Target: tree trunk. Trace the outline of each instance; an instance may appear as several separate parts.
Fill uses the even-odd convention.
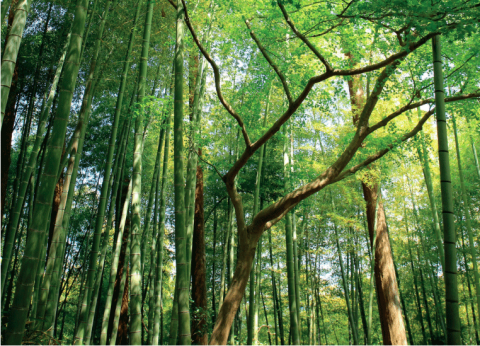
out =
[[[187,253],[186,228],[185,201],[183,143],[183,75],[184,53],[184,8],[181,0],[177,0],[176,31],[175,62],[174,123],[174,173],[175,195],[175,238],[176,264],[177,272],[175,288],[178,300],[178,329],[174,331],[174,335],[178,335],[179,343],[185,345],[191,345],[189,302],[189,281],[188,273],[189,269],[187,264],[188,258]]]
[[[383,340],[384,344],[388,345],[395,344],[407,344],[405,329],[402,316],[398,288],[390,244],[387,229],[384,210],[382,201],[378,201],[378,209],[376,207],[379,196],[379,188],[378,183],[372,186],[362,183],[365,201],[367,202],[366,211],[371,246],[375,240],[375,278],[377,297],[377,301],[379,309]]]
[[[11,26],[9,32],[3,53],[3,58],[1,64],[1,106],[0,129],[1,129],[3,122],[13,77],[20,45],[22,39],[27,17],[30,9],[31,0],[20,0],[16,8],[14,18]]]
[[[239,250],[236,267],[233,279],[217,318],[209,345],[226,345],[232,323],[241,301],[247,284],[249,279],[250,273],[255,255],[258,238],[255,236],[248,238],[244,236],[239,236]]]
[[[130,232],[131,218],[129,214],[125,220],[124,231],[118,269],[115,284],[114,298],[116,298],[113,306],[115,307],[111,312],[108,332],[110,336],[110,345],[122,344],[117,337],[119,333],[119,322],[123,312],[125,312],[124,305],[124,301],[125,291],[127,291],[127,301],[125,302],[126,308],[126,314],[128,314],[128,262],[130,251]],[[128,338],[128,334],[125,327],[125,337]],[[124,203],[128,205],[128,202]],[[127,323],[128,321],[128,315],[127,317]]]
[[[18,63],[15,65],[10,92],[6,106],[4,121],[4,125],[1,130],[1,203],[1,221],[3,219],[8,181],[8,176],[11,159],[12,137],[16,116],[16,104],[18,91],[17,90],[17,83],[19,75],[18,72]]]
[[[163,262],[164,240],[165,228],[166,194],[165,190],[166,190],[168,167],[170,142],[170,121],[171,115],[167,112],[167,116],[165,132],[165,141],[163,161],[161,186],[159,218],[159,232],[157,242],[157,252],[155,270],[155,317],[154,334],[152,340],[153,345],[159,344],[158,340],[160,334],[160,344],[163,344],[163,313],[162,308],[163,292],[162,288],[163,278]],[[166,111],[170,112],[170,108]]]
[[[440,36],[436,35],[432,39],[433,62],[434,70],[435,100],[435,111],[437,122],[437,130],[440,170],[440,174],[442,197],[442,210],[444,233],[445,269],[445,290],[447,329],[447,340],[448,344],[461,344],[461,334],[458,299],[456,244],[456,238],[454,221],[453,198],[453,190],[451,182],[448,145],[447,128],[445,109],[442,63],[441,56]]]
[[[286,250],[287,258],[288,295],[290,317],[291,339],[291,344],[300,345],[300,337],[298,316],[298,312],[296,304],[297,303],[295,291],[295,266],[293,240],[292,213],[288,212],[285,217]],[[284,159],[283,161],[284,169],[285,191],[289,191],[291,186],[290,181],[290,175],[291,159],[289,154],[288,145],[289,144],[287,126],[284,124],[284,140],[283,153]]]
[[[195,216],[193,238],[193,242],[195,245],[192,250],[192,297],[194,301],[195,310],[192,320],[193,325],[192,332],[192,338],[193,344],[202,345],[207,345],[208,343],[206,311],[207,313],[206,270],[205,243],[204,216],[203,189],[203,172],[200,166],[197,166],[195,198]]]
[[[342,282],[344,293],[347,309],[349,324],[350,328],[352,332],[353,339],[353,343],[357,345],[359,344],[357,328],[354,319],[352,306],[350,300],[347,279],[344,267],[343,257],[341,251],[338,232],[337,225],[334,225],[335,235],[335,239],[337,247],[338,254],[338,258],[341,270]]]
[[[128,303],[129,297],[129,280],[125,280],[125,284],[121,304],[121,308],[117,334],[116,341],[115,345],[128,345],[131,340],[129,340],[129,335],[128,331],[129,319]],[[125,269],[127,279],[129,277],[130,277],[129,273],[129,269],[128,264]],[[132,250],[127,250],[128,252]]]
[[[452,113],[452,118],[456,148],[457,160],[460,181],[462,196],[463,205],[463,209],[465,216],[465,220],[467,231],[468,238],[469,242],[469,249],[472,265],[473,263],[474,284],[476,293],[475,298],[477,305],[477,311],[480,311],[480,278],[478,268],[478,263],[473,234],[471,222],[471,206],[469,198],[466,191],[462,167],[461,158],[455,117]],[[476,325],[476,331],[480,330],[480,325]]]
[[[427,344],[426,330],[425,329],[423,317],[423,313],[421,303],[420,296],[418,288],[417,277],[415,269],[413,263],[413,258],[411,250],[410,241],[408,234],[408,229],[407,231],[407,238],[408,236],[407,243],[408,248],[410,263],[410,265],[413,278],[415,291],[415,295],[417,307],[417,318],[419,321],[421,326],[422,334],[423,339],[421,343],[425,345]]]
[[[422,145],[423,148],[417,147],[418,154],[423,167],[423,172],[426,185],[431,208],[437,245],[439,256],[443,272],[445,267],[444,250],[441,235],[440,225],[437,211],[437,207],[433,190],[432,179],[430,171],[428,153],[425,142],[424,133],[420,133]],[[418,108],[419,114],[420,116],[420,108]]]

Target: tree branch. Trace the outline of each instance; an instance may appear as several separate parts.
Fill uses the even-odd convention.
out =
[[[389,122],[408,110],[414,109],[426,104],[430,104],[435,102],[435,98],[428,98],[430,99],[425,99],[414,103],[410,103],[402,107],[398,110],[392,113],[368,129],[368,134],[372,133],[381,127],[386,126]],[[473,93],[462,95],[458,95],[450,97],[445,98],[445,102],[453,102],[473,98],[480,98],[480,92],[475,92],[477,93]]]
[[[292,102],[292,97],[285,77],[278,67],[271,59],[263,46],[256,36],[254,32],[251,28],[250,21],[249,23],[248,18],[245,22],[250,32],[250,35],[257,45],[262,54],[269,64],[274,70],[279,78],[282,84],[287,98],[290,105]]]
[[[310,41],[301,33],[297,30],[293,22],[290,18],[281,1],[277,1],[277,3],[280,8],[287,23],[295,34],[298,37],[303,41],[324,65],[327,71],[331,71],[333,70],[329,63]]]
[[[213,69],[214,73],[215,86],[218,98],[226,110],[234,117],[241,129],[247,149],[248,150],[251,146],[251,142],[248,135],[245,125],[240,115],[236,113],[234,109],[230,105],[224,98],[221,90],[220,81],[220,75],[219,68],[200,42],[190,21],[185,1],[181,0],[185,11],[185,22],[190,31],[195,42],[198,47],[203,55],[209,63]]]
[[[354,166],[344,171],[335,178],[331,183],[334,183],[344,179],[354,174],[358,171],[364,168],[375,161],[381,158],[393,148],[396,144],[392,143],[385,148],[370,156],[365,160],[361,163]],[[423,125],[428,119],[436,111],[433,109],[424,114],[424,115],[419,121],[417,125],[409,132],[401,137],[400,142],[403,142],[410,138],[414,136],[422,129]]]
[[[426,42],[439,33],[430,33],[417,41],[405,46],[406,47],[399,52],[393,54],[384,60],[378,63],[358,68],[343,70],[333,70],[332,75],[339,76],[348,76],[360,74],[377,70],[390,64],[397,60],[402,58],[406,56],[423,45],[426,43]]]

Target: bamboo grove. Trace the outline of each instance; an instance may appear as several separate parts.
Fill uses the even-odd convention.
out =
[[[470,0],[349,1],[97,0],[4,0],[1,4],[1,225],[1,344],[141,345],[188,344],[272,345],[299,344],[480,344],[479,232],[480,228],[480,73],[480,4]]]

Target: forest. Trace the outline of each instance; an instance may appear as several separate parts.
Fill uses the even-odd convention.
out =
[[[480,161],[480,2],[476,0],[241,0],[2,0],[1,13],[1,344],[84,345],[267,345],[480,344]]]

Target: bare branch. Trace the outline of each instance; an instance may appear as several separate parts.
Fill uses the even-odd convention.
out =
[[[198,154],[199,153],[195,150],[192,150],[192,152],[194,152],[200,160],[214,169],[221,179],[223,179],[223,177],[216,167],[215,165],[214,165],[202,158],[202,156]]]
[[[200,42],[190,21],[186,5],[184,0],[181,0],[185,10],[185,22],[190,31],[195,42],[198,47],[203,55],[209,63],[213,69],[214,73],[215,86],[218,98],[226,110],[234,117],[241,129],[247,149],[248,150],[251,146],[251,142],[248,135],[245,125],[240,115],[236,113],[234,109],[230,105],[224,98],[221,90],[220,81],[220,75],[219,68]]]
[[[282,84],[287,98],[290,105],[292,102],[292,97],[285,77],[278,67],[271,59],[267,53],[266,50],[256,36],[254,32],[251,28],[250,22],[248,20],[244,20],[250,32],[250,35],[257,45],[262,54],[269,64],[274,70],[279,78]]]
[[[333,70],[329,63],[310,41],[301,33],[297,30],[293,22],[290,18],[281,1],[277,1],[277,3],[280,8],[287,23],[295,34],[298,37],[302,40],[324,65],[327,71],[331,71]]]

